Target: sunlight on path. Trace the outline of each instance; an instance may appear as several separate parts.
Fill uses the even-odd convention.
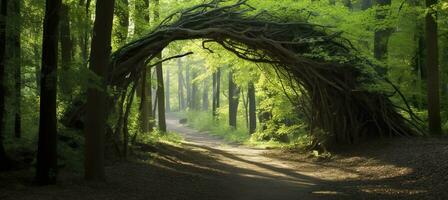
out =
[[[290,197],[293,199],[299,199],[296,197],[311,199],[317,198],[316,194],[321,197],[330,195],[333,196],[339,193],[332,191],[323,191],[319,190],[320,185],[324,185],[324,181],[318,179],[313,177],[309,174],[299,171],[284,161],[276,160],[262,155],[268,150],[245,147],[227,143],[221,139],[193,129],[179,123],[179,119],[168,115],[167,122],[168,129],[181,135],[184,139],[183,143],[185,147],[208,155],[214,158],[221,163],[235,167],[236,170],[231,170],[230,174],[236,177],[250,177],[265,180],[270,186],[261,186],[257,184],[263,184],[263,181],[255,182],[251,185],[246,185],[241,187],[242,192],[251,193],[255,194],[265,187],[269,187],[273,194],[278,193],[286,197]],[[274,186],[278,184],[278,188]]]

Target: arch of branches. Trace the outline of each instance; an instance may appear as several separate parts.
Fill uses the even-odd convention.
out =
[[[107,83],[118,92],[113,102],[121,106],[119,117],[115,130],[119,130],[126,122],[129,108],[123,112],[124,101],[131,101],[136,87],[136,83],[144,67],[151,67],[163,61],[156,59],[160,52],[173,41],[195,39],[202,39],[204,48],[208,42],[215,42],[242,59],[257,63],[266,63],[282,74],[282,79],[292,82],[303,92],[301,100],[293,103],[308,105],[306,109],[298,112],[307,111],[309,118],[310,134],[315,134],[312,130],[321,130],[338,144],[355,143],[364,138],[401,135],[413,135],[419,132],[419,123],[415,120],[409,107],[402,108],[390,100],[391,94],[377,90],[373,91],[364,86],[368,84],[376,84],[389,82],[375,73],[375,66],[366,59],[358,56],[348,41],[340,37],[340,33],[332,33],[325,27],[309,23],[305,21],[290,21],[277,18],[265,12],[259,12],[243,0],[231,5],[224,5],[222,0],[216,0],[210,3],[199,5],[173,14],[161,22],[160,26],[150,33],[143,37],[122,47],[112,55],[112,62],[107,78]],[[410,120],[401,114],[403,109],[410,115]],[[391,84],[395,91],[393,95],[403,95]],[[171,58],[184,56],[180,55]]]

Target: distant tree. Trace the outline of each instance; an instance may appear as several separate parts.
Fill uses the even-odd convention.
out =
[[[207,111],[209,108],[209,83],[208,79],[204,79],[203,84],[202,102],[202,110]]]
[[[97,87],[89,86],[87,93],[87,111],[85,125],[85,177],[88,180],[104,180],[105,176],[104,167],[105,128],[106,126],[106,98],[107,98],[105,85],[102,81]],[[89,67],[91,71],[99,77],[104,79],[106,76],[107,70],[110,64],[111,44],[112,25],[114,9],[114,0],[97,0],[96,5],[96,15],[94,24]]]
[[[229,126],[236,128],[237,126],[237,117],[239,100],[239,96],[240,90],[234,82],[233,73],[232,71],[229,71],[229,85],[228,89],[229,93],[228,96],[229,100]]]
[[[181,59],[177,59],[178,72],[178,97],[179,107],[179,111],[183,110],[186,108],[184,92],[184,81],[183,74],[182,61]]]
[[[251,134],[255,132],[256,130],[256,106],[255,91],[255,87],[253,82],[249,82],[248,87],[248,94],[249,112],[249,133]]]
[[[427,54],[426,58],[427,84],[428,92],[427,90],[428,105],[429,129],[430,133],[435,134],[441,134],[441,126],[440,107],[439,84],[439,58],[438,35],[438,27],[436,19],[437,15],[436,11],[432,8],[437,4],[437,0],[426,0],[426,6],[429,11],[426,15],[426,48]]]
[[[51,184],[56,184],[57,174],[57,117],[56,113],[57,105],[56,101],[57,91],[57,75],[58,53],[58,36],[59,16],[61,4],[61,0],[46,0],[45,19],[44,17],[42,52],[42,56],[40,98],[40,113],[39,130],[36,171],[36,182],[42,185]]]
[[[214,117],[216,118],[218,115],[217,109],[218,110],[220,106],[220,84],[221,74],[221,70],[218,68],[216,72],[213,73],[213,93],[212,108],[212,112]]]
[[[166,81],[165,86],[165,102],[166,112],[170,112],[171,111],[170,100],[170,72],[169,68],[166,68],[166,77],[165,75],[166,80],[164,81]]]

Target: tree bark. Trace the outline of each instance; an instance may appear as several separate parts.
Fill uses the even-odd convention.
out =
[[[178,71],[178,93],[179,107],[179,111],[185,110],[186,104],[185,106],[184,88],[183,72],[182,67],[182,63],[181,59],[177,59]]]
[[[196,79],[197,75],[197,74],[196,70],[192,70],[191,77],[192,81],[191,86],[191,109],[194,110],[199,110],[199,98],[198,85],[197,81],[193,81]]]
[[[229,71],[229,89],[228,87],[229,92],[228,96],[229,100],[229,126],[236,128],[237,126],[237,118],[239,99],[239,93],[240,93],[239,89],[234,82],[233,77],[233,72],[231,71]]]
[[[52,184],[56,184],[57,174],[57,118],[56,114],[57,76],[58,46],[58,35],[59,15],[61,4],[61,0],[47,0],[45,14],[43,32],[42,55],[41,78],[40,107],[40,113],[38,146],[36,172],[36,180],[40,185]]]
[[[85,179],[90,180],[100,181],[105,179],[104,164],[105,130],[106,124],[106,100],[107,96],[105,92],[105,85],[102,80],[98,87],[89,87],[87,93],[87,111],[85,123]],[[96,7],[96,16],[93,30],[94,30],[92,41],[89,69],[99,77],[104,79],[106,76],[107,70],[110,64],[112,23],[114,10],[114,0],[97,0]]]
[[[142,133],[148,133],[152,131],[153,127],[152,102],[152,88],[151,79],[152,77],[151,70],[145,66],[142,71],[140,83],[140,126]],[[141,36],[144,31],[142,27],[145,24],[149,23],[149,0],[144,0],[142,1],[137,1],[135,4],[135,9],[137,12],[135,15],[135,35]],[[141,64],[144,65],[144,63]]]
[[[162,63],[161,63],[156,66],[157,80],[157,92],[158,112],[158,120],[159,130],[162,132],[167,132],[166,128],[165,107],[165,98],[164,85]],[[159,0],[154,0],[154,19],[157,21],[161,20],[160,19],[160,5]],[[157,57],[160,61],[162,58],[162,53],[160,53]]]
[[[17,139],[21,137],[21,68],[22,64],[21,53],[21,13],[20,15],[21,0],[15,0],[10,2],[7,9],[8,17],[13,23],[7,26],[7,41],[6,41],[9,52],[7,58],[7,62],[13,70],[14,74],[14,135]]]
[[[204,84],[202,100],[202,110],[207,111],[209,108],[209,85],[208,85],[209,83],[207,79],[205,79],[203,83]]]
[[[5,77],[6,51],[6,34],[7,12],[7,8],[8,0],[1,0],[0,7],[0,46],[0,172],[9,168],[9,159],[7,158],[3,144],[3,140],[5,128],[5,98],[6,92],[5,81],[6,75]]]
[[[248,93],[249,111],[249,133],[252,134],[256,131],[256,106],[255,91],[255,87],[253,82],[249,82],[248,87]]]
[[[70,8],[67,4],[62,4],[61,9],[60,35],[61,55],[61,72],[60,83],[64,83],[63,80],[71,78],[69,72],[72,61],[73,41],[72,43],[71,36],[70,18],[69,14]],[[68,97],[69,101],[71,99],[72,91],[72,86],[69,84],[60,84],[61,92],[64,97]]]
[[[218,115],[218,110],[220,106],[220,77],[221,72],[219,67],[215,73],[213,73],[213,92],[212,109],[212,113],[214,118],[217,119]]]
[[[187,105],[190,110],[192,109],[192,95],[191,88],[192,86],[190,78],[190,67],[188,63],[186,66],[186,84],[185,84],[187,96]]]
[[[166,68],[166,74],[165,78],[166,78],[165,92],[166,112],[170,112],[171,111],[170,100],[170,73],[169,68]]]
[[[431,134],[441,134],[440,100],[439,93],[439,64],[438,31],[438,26],[436,20],[437,12],[431,7],[437,4],[437,0],[426,0],[426,5],[429,10],[426,16],[426,44],[427,56],[426,63],[427,77],[427,81],[428,93],[427,91],[428,104],[429,130]]]

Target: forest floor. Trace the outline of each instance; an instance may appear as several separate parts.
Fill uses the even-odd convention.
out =
[[[448,199],[448,138],[399,138],[374,142],[344,149],[329,158],[316,158],[303,153],[289,151],[261,149],[226,143],[222,139],[205,134],[179,124],[177,118],[169,117],[167,121],[169,129],[182,135],[185,141],[178,145],[161,144],[154,146],[140,144],[136,150],[132,160],[110,163],[106,169],[108,178],[106,183],[86,183],[80,175],[62,172],[58,185],[38,187],[29,185],[33,170],[25,170],[0,174],[0,200],[15,199],[65,199],[69,200],[74,199],[109,199],[114,200],[143,199],[167,200],[174,199],[197,200],[242,200],[337,199]]]

